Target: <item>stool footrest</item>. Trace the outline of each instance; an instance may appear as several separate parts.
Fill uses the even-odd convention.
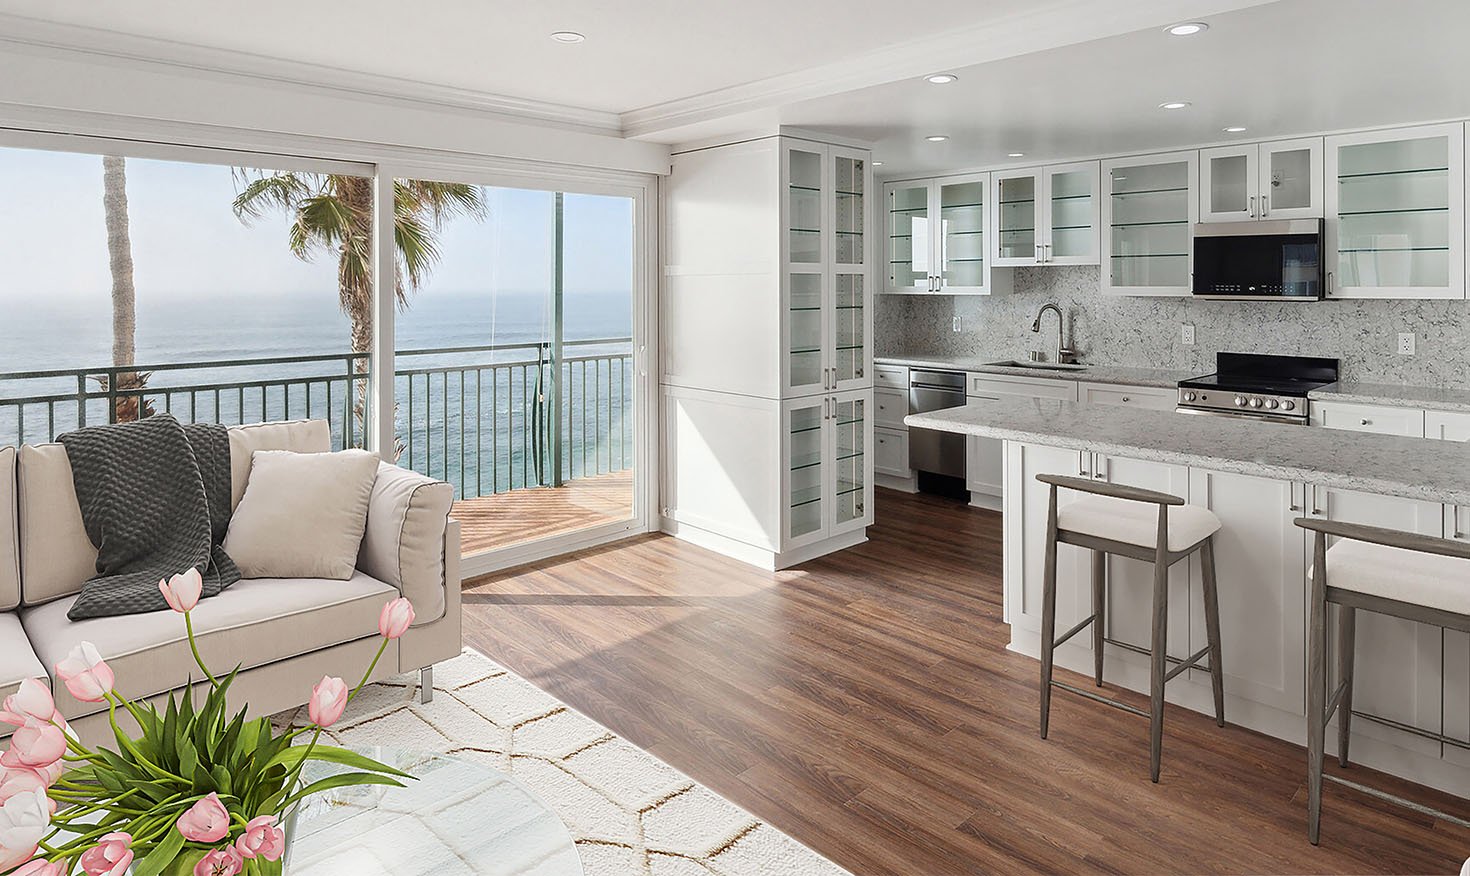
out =
[[[1059,647],[1087,627],[1097,619],[1097,614],[1095,613],[1080,622],[1067,632],[1053,642],[1053,647]]]
[[[1209,646],[1206,646],[1190,657],[1180,662],[1165,674],[1164,681],[1167,682],[1186,670],[1197,666],[1200,660],[1204,658],[1209,652]],[[1198,667],[1202,669],[1209,669],[1209,667]]]
[[[1417,812],[1447,821],[1465,828],[1470,828],[1470,821],[1427,805],[1335,775],[1324,773],[1322,778],[1387,802],[1391,802]]]
[[[1112,707],[1146,718],[1151,717],[1150,713],[1142,709],[1105,697],[1084,689],[1079,688],[1063,682],[1053,680],[1049,683],[1053,686]]]
[[[1340,705],[1343,697],[1350,686],[1350,682],[1345,681],[1340,683],[1326,705],[1322,719],[1324,726],[1330,721]]]

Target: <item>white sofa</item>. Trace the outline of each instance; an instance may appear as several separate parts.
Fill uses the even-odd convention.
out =
[[[374,675],[379,678],[419,669],[425,701],[432,696],[432,665],[460,654],[462,639],[458,523],[448,517],[454,494],[451,485],[384,463],[375,483],[355,574],[349,580],[247,579],[200,603],[192,614],[200,652],[213,671],[243,667],[232,688],[232,705],[248,704],[251,715],[269,715],[304,703],[322,675],[340,676],[352,684],[360,678],[380,643],[376,625],[382,605],[401,594],[411,599],[417,617],[412,629],[388,648]],[[72,622],[65,616],[85,580],[94,575],[97,552],[86,535],[65,450],[60,444],[0,448],[0,699],[12,693],[24,677],[50,678],[54,666],[80,641],[91,641],[115,670],[120,693],[149,699],[198,681],[200,674],[189,652],[182,619],[171,611]],[[232,507],[243,495],[253,450],[330,451],[330,432],[326,421],[310,420],[231,427]],[[58,708],[86,742],[111,739],[105,708],[71,698],[64,685],[52,684]]]

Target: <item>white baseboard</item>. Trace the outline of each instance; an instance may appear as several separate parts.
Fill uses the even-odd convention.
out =
[[[908,493],[914,493],[918,491],[915,477],[911,475],[906,477],[902,477],[881,473],[874,473],[874,482],[876,486]]]
[[[865,528],[783,552],[779,552],[756,546],[694,526],[663,517],[661,528],[663,532],[696,545],[768,571],[784,569],[867,541]]]
[[[970,494],[970,506],[995,511],[1002,511],[1002,505],[1003,501],[1002,496],[989,494],[972,490]]]

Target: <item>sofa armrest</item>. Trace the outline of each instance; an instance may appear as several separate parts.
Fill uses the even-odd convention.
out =
[[[445,540],[454,494],[452,485],[382,462],[372,491],[364,536],[356,568],[394,587],[413,604],[418,625],[438,620],[446,615],[446,573]]]

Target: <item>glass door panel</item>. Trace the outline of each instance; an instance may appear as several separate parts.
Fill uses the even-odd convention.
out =
[[[1022,176],[998,177],[996,185],[996,207],[997,264],[1033,264],[1040,260],[1039,256],[1037,228],[1037,200],[1038,176],[1032,172]]]
[[[1108,219],[1110,287],[1115,288],[1150,289],[1187,289],[1189,285],[1191,205],[1190,164],[1186,159],[1155,164],[1120,165],[1111,168],[1108,177],[1109,192]]]
[[[794,391],[825,388],[823,351],[824,337],[823,273],[793,271],[789,276],[789,304],[787,318],[787,343],[788,355],[787,378],[788,387]]]
[[[822,260],[822,216],[823,212],[822,157],[820,153],[791,148],[787,150],[789,260],[795,264],[819,264]]]
[[[1336,179],[1338,282],[1342,287],[1444,287],[1450,285],[1452,244],[1452,178],[1449,140],[1447,136],[1339,146]]]
[[[1070,169],[1048,170],[1046,176],[1048,240],[1044,258],[1048,263],[1067,264],[1098,264],[1098,217],[1099,205],[1097,196],[1098,164],[1094,163]]]
[[[1201,212],[1203,221],[1227,221],[1257,218],[1256,197],[1256,146],[1252,145],[1240,150],[1204,150],[1201,154],[1202,167],[1201,186],[1203,197]]]
[[[867,518],[869,484],[865,472],[870,433],[866,419],[866,404],[863,398],[837,397],[833,411],[834,471],[833,487],[834,513],[834,532],[855,525],[861,525]]]
[[[826,416],[830,403],[828,396],[790,404],[787,410],[786,458],[788,462],[786,501],[787,505],[787,542],[799,542],[821,537],[824,525],[823,505],[824,501]]]
[[[888,288],[895,291],[930,291],[931,255],[929,184],[890,186],[887,191],[888,255]]]
[[[1317,211],[1320,216],[1320,197],[1314,190],[1313,179],[1319,171],[1313,149],[1305,147],[1273,151],[1263,144],[1266,178],[1263,187],[1263,217],[1268,217],[1277,212]]]
[[[871,314],[868,303],[865,274],[837,272],[834,276],[835,294],[834,311],[835,369],[839,389],[847,381],[860,381],[865,378],[864,365],[867,359],[868,324]]]
[[[833,159],[835,212],[835,264],[842,265],[859,266],[866,264],[865,245],[865,230],[866,202],[865,197],[866,161],[858,157],[836,154]]]
[[[983,290],[987,287],[985,267],[987,244],[985,235],[986,195],[987,181],[983,176],[975,180],[944,183],[939,186],[940,239],[939,272],[941,279],[940,287],[946,291]]]

